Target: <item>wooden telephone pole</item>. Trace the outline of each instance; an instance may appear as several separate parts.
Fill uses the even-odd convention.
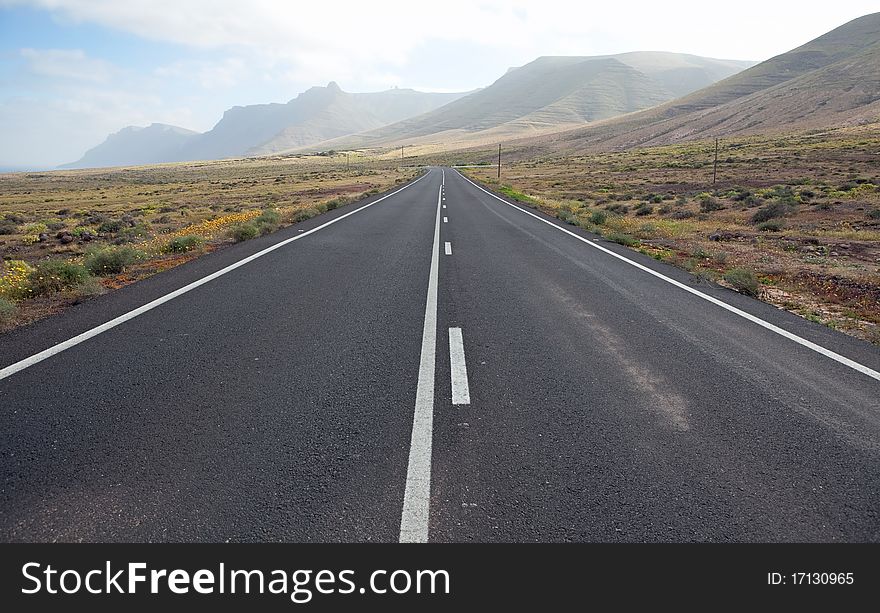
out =
[[[715,140],[715,152],[713,170],[713,184],[716,184],[717,174],[718,159],[719,145],[719,140],[717,137]]]
[[[500,181],[501,173],[501,161],[502,147],[500,143],[499,142],[498,149],[498,154],[497,173],[497,177]]]

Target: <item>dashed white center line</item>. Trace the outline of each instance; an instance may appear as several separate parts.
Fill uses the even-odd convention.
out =
[[[446,243],[445,241],[445,255],[452,255],[452,250],[451,243],[447,241]]]
[[[441,208],[445,209],[447,208],[445,204],[441,206],[443,207]]]
[[[449,342],[451,374],[452,404],[459,405],[470,404],[468,377],[463,343],[462,330],[457,328],[449,328]]]
[[[440,197],[439,192],[435,224],[431,265],[429,275],[419,370],[407,473],[399,536],[399,542],[427,542],[428,536],[433,420],[436,348],[439,256],[438,250],[440,238]]]
[[[443,217],[443,223],[448,223],[448,219],[447,217]]]

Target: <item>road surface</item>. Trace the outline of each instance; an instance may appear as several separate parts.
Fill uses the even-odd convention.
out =
[[[432,168],[418,180],[394,191],[227,249],[73,308],[64,314],[0,337],[0,440],[3,458],[0,540],[11,541],[880,541],[880,353],[877,348],[719,287],[486,192],[451,169]]]

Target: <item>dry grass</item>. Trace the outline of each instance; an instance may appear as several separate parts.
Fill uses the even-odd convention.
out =
[[[229,229],[257,218],[269,208],[278,212],[283,227],[388,188],[415,175],[415,168],[399,168],[393,161],[356,164],[346,169],[345,157],[297,156],[107,169],[8,174],[0,176],[0,298],[16,302],[16,317],[0,320],[0,330],[6,330],[56,312],[103,289],[111,290],[164,270],[231,243]],[[49,296],[30,298],[27,293],[27,274],[38,262],[52,258],[81,263],[87,250],[109,245],[130,245],[147,254],[145,259],[125,268],[124,272]],[[195,248],[184,253],[175,252],[183,237],[198,237],[188,240]]]
[[[513,152],[503,172],[502,185],[533,200],[532,205],[560,218],[625,243],[648,254],[724,284],[724,274],[733,269],[751,270],[761,282],[760,297],[785,309],[875,343],[880,341],[880,132],[877,126],[773,137],[733,139],[722,143],[717,183],[712,184],[712,143],[692,143],[619,152],[590,154],[534,160],[524,151]],[[466,173],[498,188],[492,168],[468,168]],[[472,162],[491,161],[490,152],[468,154],[459,160]],[[757,211],[766,209],[771,218],[761,223],[753,221]]]

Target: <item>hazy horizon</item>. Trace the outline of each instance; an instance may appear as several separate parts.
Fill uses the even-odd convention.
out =
[[[165,123],[199,131],[209,130],[231,106],[287,101],[311,87],[335,81],[347,92],[379,91],[396,87],[432,92],[468,91],[491,84],[510,67],[523,65],[542,55],[600,55],[634,51],[667,51],[724,59],[760,61],[794,48],[852,19],[876,10],[868,1],[839,2],[803,15],[796,3],[741,2],[728,14],[707,14],[700,2],[680,2],[659,6],[639,1],[608,7],[572,7],[562,2],[485,2],[476,7],[454,0],[428,17],[414,14],[405,2],[353,3],[345,7],[346,20],[338,20],[339,6],[298,6],[266,0],[253,2],[243,14],[236,3],[194,1],[183,3],[138,0],[122,4],[104,0],[0,0],[0,127],[5,135],[0,148],[0,168],[48,168],[72,161],[122,127]]]

